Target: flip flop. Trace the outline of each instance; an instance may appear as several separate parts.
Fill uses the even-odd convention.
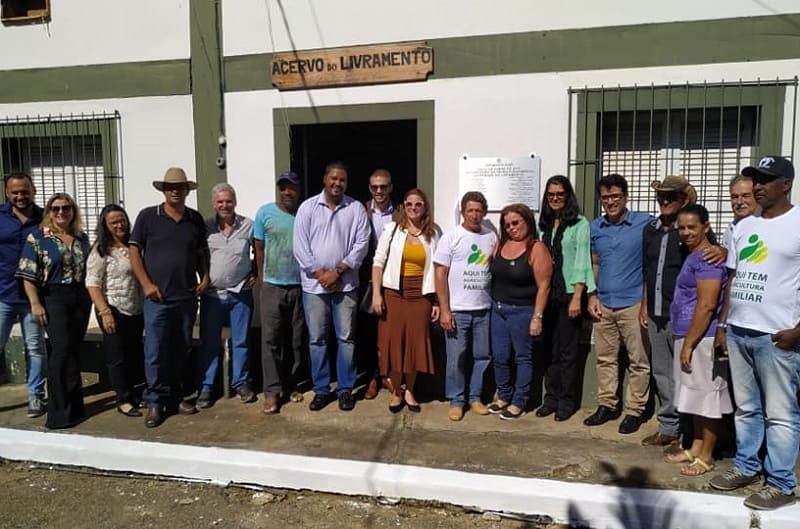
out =
[[[690,450],[684,448],[684,450],[667,453],[665,451],[664,457],[664,461],[670,463],[688,463],[692,464],[697,458],[692,454]]]
[[[680,471],[681,475],[692,477],[696,477],[715,470],[715,465],[707,463],[698,457],[695,457],[693,461],[688,465],[681,467]]]

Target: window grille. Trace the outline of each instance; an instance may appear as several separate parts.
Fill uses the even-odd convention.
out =
[[[0,119],[0,168],[4,177],[13,172],[24,172],[30,174],[37,188],[37,202],[42,206],[54,192],[67,192],[75,198],[81,210],[85,230],[93,237],[99,213],[107,203],[123,203],[121,164],[121,151],[119,145],[120,115],[116,112],[112,114],[68,115],[37,117],[23,116]]]
[[[570,88],[570,130],[569,141],[570,170],[588,218],[602,213],[594,189],[600,175],[619,173],[626,177],[629,185],[628,209],[658,214],[658,206],[650,183],[670,175],[684,175],[696,189],[699,202],[708,207],[714,232],[721,235],[733,217],[729,201],[728,182],[743,167],[752,164],[760,155],[782,153],[790,159],[795,135],[797,107],[797,78],[789,81],[686,84],[681,85],[583,88]],[[791,123],[783,124],[787,101],[791,110]],[[782,148],[785,129],[791,137],[789,146]]]

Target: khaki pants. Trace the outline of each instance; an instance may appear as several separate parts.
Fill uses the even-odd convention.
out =
[[[624,343],[629,358],[628,375],[628,383],[624,398],[625,414],[641,416],[649,397],[650,367],[642,336],[643,330],[639,323],[640,303],[621,309],[611,309],[601,304],[601,320],[594,323],[595,346],[597,358],[598,404],[614,409],[618,404],[617,390],[620,382],[618,378],[618,362],[620,342]]]

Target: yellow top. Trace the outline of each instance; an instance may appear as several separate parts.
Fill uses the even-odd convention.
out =
[[[409,244],[407,241],[404,246],[402,257],[401,276],[423,276],[426,256],[424,246],[421,244]]]

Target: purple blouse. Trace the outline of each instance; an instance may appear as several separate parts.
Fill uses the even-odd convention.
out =
[[[728,277],[728,273],[725,264],[711,265],[704,261],[702,250],[698,250],[688,256],[683,265],[677,279],[673,301],[670,310],[673,335],[682,337],[688,334],[697,304],[697,280],[720,280],[721,286],[716,309],[712,320],[704,336],[713,337],[716,331],[718,314],[723,298]]]

